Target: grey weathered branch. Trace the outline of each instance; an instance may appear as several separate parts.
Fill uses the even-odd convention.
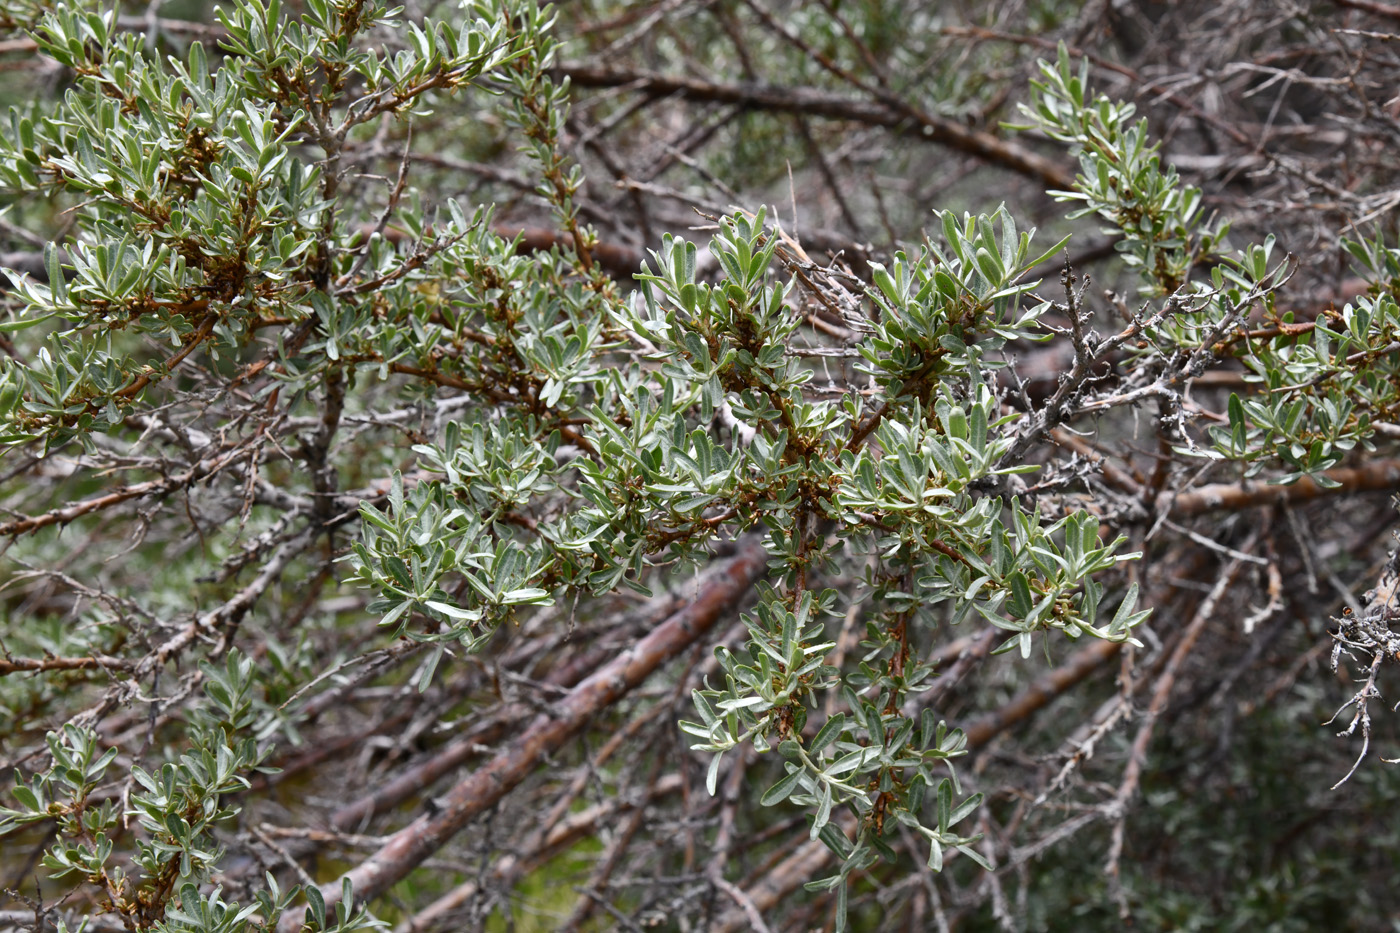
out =
[[[661,665],[697,641],[722,618],[735,609],[766,570],[768,555],[757,535],[744,539],[732,560],[691,603],[678,611],[634,646],[576,686],[550,712],[537,716],[515,741],[437,800],[438,810],[422,816],[391,836],[382,848],[345,874],[358,898],[371,899],[383,893],[446,844],[472,820],[497,803],[530,774],[543,757],[558,748],[596,716],[641,683]],[[340,882],[324,886],[323,893],[328,903],[339,900]],[[289,917],[282,926],[286,933],[296,929],[300,921]]]

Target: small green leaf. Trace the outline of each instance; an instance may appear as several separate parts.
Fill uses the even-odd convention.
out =
[[[814,756],[820,753],[840,735],[845,725],[845,714],[839,712],[832,715],[822,727],[811,741],[808,747],[808,753]]]
[[[773,806],[786,800],[796,789],[805,772],[801,767],[798,767],[771,787],[763,794],[760,801],[763,806]]]
[[[723,756],[723,751],[715,754],[711,761],[707,772],[706,785],[707,791],[710,796],[714,796],[716,791],[719,766]]]

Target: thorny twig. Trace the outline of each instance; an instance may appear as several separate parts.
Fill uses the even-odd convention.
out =
[[[1336,671],[1343,652],[1368,656],[1367,675],[1361,687],[1326,723],[1331,725],[1346,709],[1353,709],[1351,720],[1339,736],[1351,736],[1360,727],[1363,745],[1350,770],[1332,788],[1340,787],[1353,775],[1368,751],[1371,738],[1371,719],[1367,702],[1382,696],[1376,682],[1380,667],[1388,660],[1400,660],[1400,635],[1390,627],[1400,616],[1400,606],[1397,602],[1397,586],[1400,582],[1400,548],[1396,548],[1386,564],[1376,587],[1366,594],[1367,602],[1361,613],[1354,613],[1349,608],[1338,622],[1330,662],[1332,670]],[[1383,759],[1392,763],[1400,759]]]

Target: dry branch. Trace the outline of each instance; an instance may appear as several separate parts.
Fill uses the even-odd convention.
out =
[[[936,143],[1017,173],[1048,186],[1062,189],[1072,187],[1074,177],[1058,164],[1027,149],[980,130],[970,129],[952,120],[925,113],[916,113],[881,100],[861,100],[798,87],[732,85],[638,71],[565,65],[556,70],[561,77],[568,77],[575,87],[620,88],[657,97],[675,96],[692,101],[726,103],[756,110],[819,117],[890,128],[902,135]]]
[[[975,721],[965,728],[969,746],[974,748],[983,745],[995,736],[1026,719],[1070,688],[1087,677],[1122,650],[1122,642],[1095,641],[1076,652],[1066,663],[1046,673],[1031,683],[1001,708]]]
[[[539,715],[515,742],[440,798],[436,813],[424,815],[393,835],[382,848],[346,874],[358,898],[371,899],[380,895],[447,843],[473,819],[502,799],[532,771],[541,759],[582,729],[591,718],[615,703],[664,663],[700,638],[740,602],[766,570],[767,554],[758,538],[746,538],[732,560],[689,605],[679,611],[634,646],[575,687],[550,713]],[[336,883],[322,889],[328,903],[339,899],[340,884]],[[282,927],[287,931],[295,930],[298,922],[289,918]]]
[[[622,815],[637,812],[652,802],[680,792],[683,779],[677,774],[665,774],[649,787],[643,799],[634,801],[618,796],[568,816],[539,837],[527,840],[517,852],[505,855],[491,866],[488,883],[507,886],[545,864],[550,858],[583,839],[596,836],[605,823]],[[475,880],[465,882],[433,902],[396,928],[396,933],[423,933],[449,922],[453,914],[483,892],[484,885]]]
[[[21,672],[34,672],[68,670],[110,669],[123,671],[132,669],[136,663],[133,659],[94,655],[89,657],[7,658],[0,659],[0,676]]]
[[[1265,505],[1298,503],[1321,497],[1339,496],[1371,491],[1400,490],[1400,460],[1384,459],[1355,468],[1339,468],[1325,471],[1322,475],[1338,485],[1333,488],[1326,487],[1307,476],[1290,485],[1273,485],[1251,482],[1206,485],[1183,493],[1165,494],[1159,504],[1173,517],[1192,516],[1215,510],[1238,510]]]

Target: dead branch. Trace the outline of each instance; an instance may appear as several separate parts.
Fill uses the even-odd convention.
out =
[[[880,101],[862,100],[794,87],[730,85],[630,70],[567,65],[555,69],[560,77],[567,77],[576,87],[621,88],[658,97],[674,96],[693,101],[730,103],[753,109],[826,118],[891,128],[898,134],[943,145],[1055,188],[1070,188],[1074,177],[1059,165],[1019,145],[935,115],[917,113]]]
[[[1164,509],[1173,517],[1193,516],[1216,510],[1240,510],[1265,505],[1298,503],[1320,498],[1375,491],[1400,489],[1400,460],[1384,459],[1353,468],[1335,468],[1321,474],[1337,485],[1331,489],[1306,476],[1291,485],[1272,485],[1250,482],[1208,485],[1180,493],[1164,493],[1159,500],[1159,514]]]
[[[654,670],[694,642],[742,600],[766,569],[767,554],[758,538],[746,538],[729,564],[687,607],[683,608],[630,649],[580,683],[548,714],[539,715],[514,743],[439,799],[437,813],[422,816],[392,836],[380,850],[346,873],[358,898],[371,899],[378,896],[443,846],[470,821],[503,798],[528,775],[542,757],[571,737],[592,718],[646,679]],[[340,885],[336,883],[322,890],[329,903],[339,898]],[[287,932],[296,929],[296,921],[289,919],[283,927]]]

